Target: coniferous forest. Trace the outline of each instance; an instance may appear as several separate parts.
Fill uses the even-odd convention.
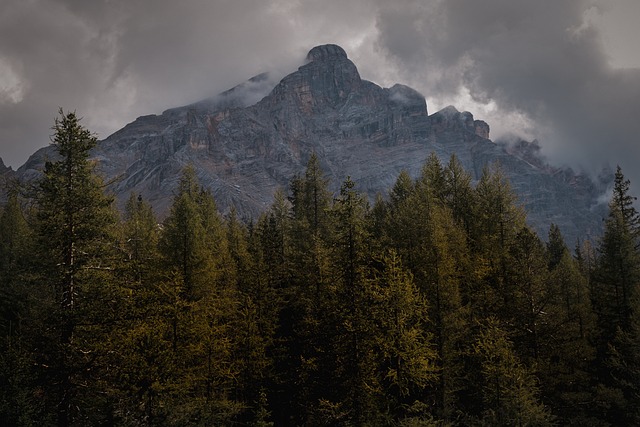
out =
[[[0,425],[143,426],[229,425],[246,426],[543,426],[552,425],[615,426],[640,424],[640,219],[622,171],[618,168],[602,239],[568,248],[557,226],[551,224],[543,241],[526,225],[526,216],[499,167],[487,167],[476,184],[454,156],[444,165],[432,154],[417,179],[401,172],[393,188],[370,203],[348,177],[337,194],[331,193],[316,156],[312,154],[304,173],[292,178],[288,189],[277,192],[269,209],[254,221],[242,221],[234,211],[222,217],[211,194],[200,186],[194,169],[185,167],[168,216],[160,224],[147,201],[134,193],[119,213],[88,156],[97,141],[74,114],[60,111],[52,139],[60,158],[46,164],[41,178],[29,186],[12,186],[0,218]]]

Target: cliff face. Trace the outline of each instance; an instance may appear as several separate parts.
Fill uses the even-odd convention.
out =
[[[167,214],[182,167],[193,165],[202,184],[213,192],[220,209],[224,211],[234,205],[242,215],[255,217],[268,207],[277,188],[285,188],[295,174],[302,172],[311,153],[315,152],[335,189],[348,175],[356,182],[359,190],[372,197],[378,192],[386,194],[403,168],[416,177],[427,157],[433,150],[445,163],[454,152],[476,180],[487,163],[500,162],[529,213],[530,224],[544,237],[551,221],[559,225],[571,244],[573,238],[599,232],[603,207],[594,207],[594,201],[602,189],[587,179],[578,179],[570,172],[559,173],[541,164],[537,164],[489,140],[489,125],[473,118],[472,114],[449,107],[429,116],[424,96],[404,85],[383,88],[361,79],[356,67],[339,46],[327,45],[313,48],[307,56],[307,63],[284,78],[263,97],[256,100],[268,83],[267,75],[260,75],[214,98],[166,111],[161,114],[141,117],[99,143],[93,154],[106,181],[116,179],[110,187],[121,204],[133,192],[150,201],[160,216]],[[25,177],[35,176],[45,157],[54,155],[49,147],[38,151],[17,173]]]

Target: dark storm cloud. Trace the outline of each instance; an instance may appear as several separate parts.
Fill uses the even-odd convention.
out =
[[[378,16],[379,48],[390,57],[404,65],[404,76],[420,85],[421,75],[425,76],[423,86],[427,92],[437,97],[446,97],[457,91],[468,92],[473,101],[482,104],[494,103],[496,107],[491,122],[514,113],[525,115],[536,127],[528,132],[540,139],[545,152],[556,161],[584,165],[594,172],[606,161],[623,165],[628,175],[640,184],[640,173],[636,173],[636,163],[640,156],[639,131],[637,115],[640,110],[640,69],[612,69],[602,41],[601,33],[588,18],[600,13],[596,3],[587,1],[539,2],[504,0],[469,1],[455,0],[423,2],[407,0],[383,7]]]
[[[308,50],[316,44],[335,42],[350,48],[367,27],[373,28],[373,15],[363,13],[365,1],[217,0],[31,0],[4,0],[0,14],[0,154],[7,163],[18,166],[36,149],[47,144],[51,126],[59,106],[80,113],[87,127],[104,137],[143,114],[160,113],[165,109],[197,101],[225,90],[257,74],[268,71],[276,78],[293,71],[303,62]]]

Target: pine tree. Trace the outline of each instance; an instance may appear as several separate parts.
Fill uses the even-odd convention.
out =
[[[553,270],[560,262],[563,256],[567,252],[567,248],[564,239],[560,230],[557,225],[552,223],[549,230],[548,237],[547,245],[546,246],[549,259],[548,264],[549,270]]]
[[[392,245],[404,261],[405,266],[412,269],[415,264],[414,260],[416,250],[419,244],[419,235],[416,231],[417,226],[417,222],[421,217],[421,215],[416,215],[415,207],[416,203],[415,192],[415,184],[409,175],[407,171],[401,171],[393,187],[389,193],[388,217],[386,228],[386,234],[389,240],[389,244]]]
[[[432,154],[423,167],[422,174],[413,185],[407,175],[401,173],[391,194],[388,227],[391,243],[403,260],[404,264],[413,275],[417,286],[428,301],[428,315],[430,322],[425,327],[433,336],[437,356],[438,380],[430,386],[436,405],[436,412],[439,417],[446,419],[451,416],[456,405],[457,394],[463,384],[461,360],[467,314],[462,302],[466,292],[462,279],[469,267],[467,240],[462,223],[454,219],[451,211],[446,204],[446,175],[437,157]]]
[[[46,331],[55,334],[46,336],[48,347],[40,363],[46,376],[47,397],[56,413],[58,425],[64,426],[94,416],[87,400],[93,393],[80,393],[79,388],[96,359],[100,341],[114,314],[114,307],[101,301],[118,301],[117,290],[110,286],[114,246],[113,229],[115,216],[111,206],[112,200],[104,195],[102,181],[93,173],[94,165],[89,159],[90,151],[96,144],[96,138],[79,123],[80,119],[73,113],[64,113],[60,109],[60,117],[55,120],[53,142],[58,154],[57,160],[47,162],[38,185],[37,202],[37,231],[43,264],[40,271],[42,285],[52,287],[51,306],[43,309],[49,312]]]
[[[428,192],[427,196],[430,200],[430,204],[438,203],[443,204],[446,198],[447,183],[446,182],[445,172],[441,162],[435,153],[431,152],[427,158],[423,167],[420,175],[416,181],[416,187],[423,187],[424,191]]]
[[[122,237],[125,269],[129,275],[128,280],[138,282],[142,281],[149,277],[156,265],[157,253],[157,248],[160,229],[150,204],[143,200],[141,195],[136,196],[132,193],[126,203],[122,227]]]
[[[499,167],[495,165],[494,169],[485,168],[474,192],[476,203],[474,211],[474,226],[471,232],[471,249],[474,254],[474,263],[480,279],[476,287],[476,294],[473,300],[474,310],[485,315],[501,310],[508,310],[512,303],[511,298],[513,294],[507,282],[508,265],[511,261],[510,248],[517,234],[525,224],[525,218],[524,211],[516,205],[516,197]]]
[[[478,372],[481,377],[481,394],[484,407],[481,413],[482,423],[488,425],[511,425],[518,426],[527,425],[538,426],[553,425],[553,419],[548,410],[538,399],[538,386],[535,379],[527,369],[520,361],[507,334],[499,326],[495,319],[489,319],[482,328],[473,346],[473,355],[478,364]]]
[[[410,274],[402,267],[400,258],[392,249],[379,260],[381,266],[373,271],[370,287],[371,299],[370,316],[375,326],[371,331],[375,345],[375,354],[379,355],[377,361],[377,382],[381,386],[378,406],[386,410],[394,421],[415,417],[408,409],[419,403],[424,405],[425,390],[438,381],[437,347],[432,343],[433,336],[426,331],[426,326],[429,322],[427,301],[416,287]]]
[[[373,325],[367,309],[371,302],[365,275],[367,259],[370,255],[367,244],[369,240],[364,222],[368,207],[365,199],[355,189],[355,183],[348,177],[343,183],[332,210],[334,229],[332,240],[331,263],[333,267],[333,284],[322,328],[333,332],[325,343],[327,350],[320,359],[321,366],[320,375],[329,376],[331,389],[320,402],[319,412],[326,412],[327,408],[338,408],[345,413],[346,421],[356,424],[369,422],[376,417],[373,388],[375,389],[375,365],[372,361],[371,336]]]
[[[632,204],[633,198],[628,194],[629,184],[618,167],[615,178],[612,200],[609,205],[609,215],[605,223],[604,235],[598,248],[599,256],[594,275],[593,291],[594,307],[597,311],[600,326],[602,330],[602,343],[611,342],[618,328],[626,330],[629,325],[633,309],[633,301],[637,294],[637,289],[640,282],[640,255],[637,249],[637,237],[640,229],[638,225],[639,216]]]
[[[237,308],[236,274],[228,248],[225,231],[214,201],[210,193],[200,187],[194,169],[188,166],[183,172],[170,214],[164,224],[164,230],[159,243],[164,266],[164,279],[159,284],[163,296],[162,307],[165,330],[161,333],[170,349],[171,362],[168,366],[169,371],[162,387],[165,397],[166,415],[171,422],[183,423],[190,419],[199,419],[206,423],[221,423],[230,422],[240,409],[239,404],[232,399],[233,378],[237,375],[238,366],[233,362],[233,341],[230,337],[234,314]]]
[[[618,212],[624,222],[633,233],[634,237],[637,237],[638,230],[640,230],[640,216],[634,206],[634,202],[638,199],[629,194],[630,186],[630,181],[624,177],[620,166],[617,166],[615,175],[614,176],[614,184],[612,198],[609,206],[611,213],[615,215],[615,212]]]
[[[207,292],[206,288],[213,273],[212,266],[211,251],[207,246],[207,237],[206,228],[208,219],[203,218],[200,201],[201,193],[193,167],[186,167],[180,179],[178,190],[171,208],[170,214],[164,223],[164,228],[159,247],[166,262],[180,277],[180,292],[186,300],[197,301]]]
[[[239,418],[248,422],[265,422],[269,411],[267,407],[267,388],[273,380],[273,362],[272,357],[275,333],[281,303],[279,293],[268,279],[261,254],[254,245],[258,244],[255,240],[250,243],[251,236],[244,225],[237,218],[233,208],[227,221],[227,237],[231,257],[234,261],[238,279],[239,301],[233,322],[234,359],[238,367],[237,382],[234,387],[237,399],[245,404],[246,410]]]
[[[609,348],[609,355],[606,365],[610,370],[613,386],[621,391],[623,398],[616,401],[611,412],[610,420],[621,425],[638,425],[640,421],[640,323],[635,310],[628,326],[625,330],[619,328]]]
[[[472,227],[474,202],[473,197],[473,189],[471,183],[471,177],[467,171],[465,171],[462,165],[456,156],[452,154],[448,163],[444,169],[445,190],[444,191],[446,204],[449,208],[455,220],[461,223],[465,231],[468,235]]]
[[[504,293],[506,299],[511,302],[510,306],[502,308],[501,313],[508,322],[515,325],[514,340],[519,347],[521,357],[526,360],[533,360],[537,361],[541,353],[541,348],[547,340],[550,332],[544,326],[548,324],[547,311],[555,296],[547,285],[547,262],[543,245],[538,236],[527,227],[523,227],[516,236],[510,250],[510,257]]]
[[[324,332],[319,328],[325,315],[329,265],[328,242],[331,231],[329,226],[331,194],[328,189],[328,181],[324,176],[318,157],[314,153],[310,157],[303,176],[294,178],[291,183],[289,200],[291,204],[290,215],[285,222],[272,217],[273,224],[287,223],[283,233],[286,238],[286,254],[282,265],[286,266],[286,285],[283,290],[283,299],[288,302],[280,314],[285,320],[281,321],[282,326],[278,332],[280,345],[289,349],[287,356],[278,361],[279,365],[287,365],[285,372],[289,379],[302,385],[295,391],[296,399],[289,405],[302,409],[300,415],[294,415],[301,420],[308,416],[308,409],[299,401],[304,400],[313,401],[317,399],[321,389],[320,385],[306,379],[318,377],[316,361],[324,345]],[[282,266],[278,266],[276,271],[282,270]]]
[[[20,336],[20,319],[27,313],[24,305],[26,298],[23,281],[21,276],[25,274],[28,267],[26,264],[30,241],[32,237],[30,228],[25,218],[16,188],[9,190],[8,200],[0,215],[0,308],[1,330],[2,337],[11,340]]]
[[[639,215],[633,206],[634,199],[629,193],[630,182],[626,180],[618,166],[615,176],[613,194],[609,207],[609,215],[605,222],[605,231],[598,248],[599,255],[593,275],[592,296],[594,309],[597,315],[599,334],[597,341],[597,352],[598,372],[602,391],[600,400],[607,402],[607,417],[610,422],[617,424],[637,421],[637,412],[629,409],[639,404],[638,389],[634,382],[640,369],[639,361],[635,354],[640,342],[636,318],[640,313],[640,296],[638,290],[640,282],[640,254],[638,250],[638,237],[640,233]]]
[[[291,225],[293,237],[291,242],[294,246],[293,254],[301,258],[296,261],[298,267],[293,273],[298,276],[294,280],[311,288],[309,296],[313,301],[312,293],[318,294],[323,281],[322,273],[326,260],[324,256],[325,252],[325,244],[329,231],[327,227],[331,194],[328,189],[328,180],[324,178],[323,172],[320,166],[318,157],[313,153],[308,161],[304,176],[299,182],[299,191],[293,191],[291,197],[293,220]],[[297,185],[295,180],[291,185],[292,189]]]
[[[37,297],[37,293],[31,291],[30,280],[32,273],[29,263],[33,249],[32,245],[33,233],[26,219],[22,205],[25,201],[20,197],[18,185],[14,185],[8,188],[7,202],[0,213],[0,425],[27,425],[37,423],[39,413],[42,409],[41,400],[33,395],[34,383],[32,350],[29,345],[34,313],[30,308]]]
[[[593,342],[595,335],[595,317],[592,309],[587,279],[582,272],[578,261],[573,259],[566,247],[556,265],[550,270],[547,281],[547,291],[550,297],[540,323],[542,336],[540,356],[536,365],[544,401],[548,402],[559,423],[593,425],[596,421],[597,414],[589,414],[590,403],[594,398],[591,388],[592,372],[595,353]]]

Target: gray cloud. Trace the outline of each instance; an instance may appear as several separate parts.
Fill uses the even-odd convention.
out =
[[[0,11],[0,153],[6,163],[17,167],[36,149],[47,144],[51,126],[59,106],[84,115],[84,124],[103,137],[143,114],[159,113],[165,109],[197,101],[223,91],[259,73],[269,70],[276,76],[294,71],[303,61],[308,50],[316,44],[335,42],[349,49],[359,44],[359,36],[374,25],[373,15],[364,13],[366,1],[342,1],[276,0],[267,2],[260,0],[97,0],[88,2],[83,0],[5,0]]]
[[[628,175],[635,175],[634,181],[640,182],[640,174],[635,172],[635,164],[640,157],[640,145],[634,141],[639,133],[637,115],[640,110],[640,69],[615,69],[610,65],[600,29],[589,18],[601,14],[604,4],[587,1],[548,2],[515,2],[511,0],[490,0],[479,2],[456,0],[426,2],[406,0],[381,9],[378,18],[379,35],[378,44],[383,52],[401,65],[403,75],[427,93],[444,100],[453,98],[455,93],[467,93],[474,103],[494,106],[488,120],[493,127],[500,128],[501,122],[515,114],[525,118],[527,123],[535,127],[525,130],[530,136],[540,138],[545,153],[556,162],[580,165],[594,172],[606,161],[622,164]],[[426,81],[420,83],[421,75],[426,75]]]
[[[594,171],[605,160],[621,164],[633,181],[640,182],[640,175],[633,177],[634,162],[640,159],[640,145],[633,140],[638,133],[640,70],[636,68],[617,69],[610,66],[635,62],[613,61],[609,55],[630,39],[611,22],[620,4],[628,9],[640,5],[635,0],[601,1],[571,0],[562,2],[439,0],[319,0],[94,0],[5,0],[0,12],[0,157],[17,168],[29,154],[46,144],[58,107],[78,111],[85,124],[102,138],[139,116],[194,102],[223,91],[263,71],[272,70],[276,76],[295,70],[311,47],[325,43],[339,43],[357,65],[362,76],[386,87],[402,82],[424,93],[432,112],[451,103],[490,123],[493,135],[515,130],[540,139],[544,152],[557,161],[583,164]]]

